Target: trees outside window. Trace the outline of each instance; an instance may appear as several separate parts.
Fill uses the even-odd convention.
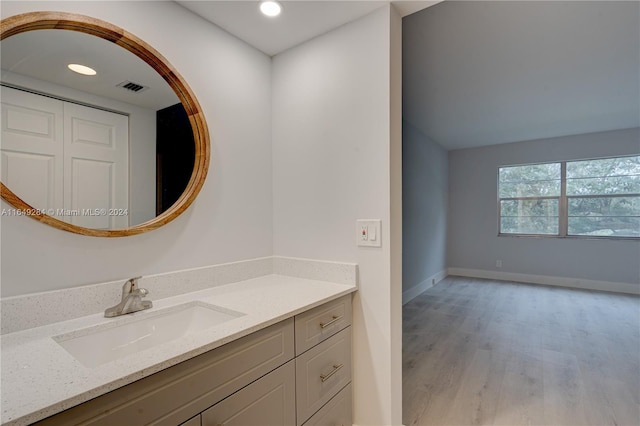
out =
[[[506,235],[541,235],[640,238],[640,156],[630,156],[612,158],[500,167],[498,173],[499,233]]]

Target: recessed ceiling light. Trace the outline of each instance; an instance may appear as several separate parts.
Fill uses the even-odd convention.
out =
[[[281,6],[277,1],[273,1],[269,0],[270,1],[262,1],[260,4],[260,9],[263,14],[267,16],[272,17],[278,16],[281,12]]]
[[[68,68],[73,71],[80,74],[92,76],[97,74],[97,72],[93,69],[89,67],[83,65],[77,64],[70,64],[69,63]]]

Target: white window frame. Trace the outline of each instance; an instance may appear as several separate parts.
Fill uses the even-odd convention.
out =
[[[638,156],[640,154],[635,154],[611,157],[603,157],[575,160],[556,161],[498,166],[497,171],[497,216],[498,236],[511,237],[564,238],[601,239],[640,240],[640,237],[632,236],[609,236],[587,235],[574,235],[568,233],[568,209],[569,199],[631,197],[637,196],[640,197],[640,193],[622,194],[590,195],[567,196],[567,163],[582,161],[603,160]],[[558,200],[558,234],[507,233],[501,232],[501,201],[512,200],[547,200],[545,199]],[[561,169],[560,186],[560,196],[524,197],[500,197],[500,169],[510,167],[537,165],[545,164],[560,164]]]

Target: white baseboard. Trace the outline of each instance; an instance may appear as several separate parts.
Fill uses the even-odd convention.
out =
[[[447,271],[443,270],[431,276],[425,280],[407,290],[403,292],[402,297],[402,303],[403,305],[407,303],[431,287],[439,282],[447,276]]]
[[[573,288],[640,295],[640,284],[590,280],[578,278],[572,278],[548,276],[507,272],[484,270],[450,267],[448,270],[448,275],[490,279],[521,282]]]

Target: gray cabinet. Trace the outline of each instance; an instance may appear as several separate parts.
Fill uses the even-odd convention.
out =
[[[291,318],[169,368],[41,421],[40,425],[72,425],[79,424],[95,426],[134,425],[155,425],[172,426],[179,425],[294,358],[294,326]]]
[[[349,295],[307,311],[295,317],[296,354],[296,388],[297,426],[319,425],[351,424],[351,296]]]
[[[194,417],[179,425],[180,426],[202,426],[201,421],[201,415],[198,415]]]
[[[294,361],[290,361],[267,375],[230,396],[202,413],[202,426],[276,426],[291,425],[295,423],[295,374]]]
[[[351,324],[352,313],[351,302],[351,296],[348,295],[315,308],[300,314],[295,317],[295,335],[296,355],[299,355],[309,349],[325,340]]]
[[[324,406],[317,412],[306,422],[305,421],[304,426],[347,426],[352,425],[352,396],[351,383],[344,388]]]
[[[251,426],[285,426],[351,424],[351,294],[256,332],[145,378],[38,422],[39,425],[81,425],[101,426],[124,425],[206,426],[234,425]]]
[[[298,426],[302,425],[307,419],[322,407],[343,388],[351,382],[351,328],[350,326],[296,358],[296,383],[298,391],[297,406]]]

